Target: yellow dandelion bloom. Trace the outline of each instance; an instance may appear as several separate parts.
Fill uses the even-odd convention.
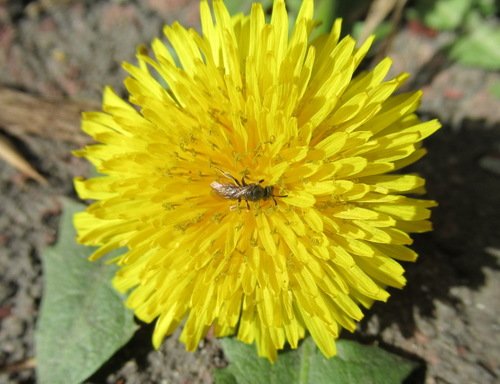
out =
[[[114,260],[120,267],[113,282],[118,290],[130,293],[126,304],[145,322],[157,321],[152,341],[157,348],[179,325],[183,326],[181,340],[193,351],[212,326],[216,336],[236,335],[244,343],[255,343],[259,354],[273,361],[286,343],[295,349],[307,331],[326,357],[335,355],[335,339],[343,327],[351,331],[374,300],[388,300],[387,286],[400,288],[405,284],[404,271],[398,261],[414,261],[417,255],[407,247],[412,241],[408,233],[430,231],[429,215],[434,202],[405,196],[423,191],[424,180],[416,175],[397,172],[426,154],[420,142],[441,126],[437,121],[421,122],[415,113],[422,92],[392,94],[406,81],[407,73],[385,81],[391,62],[387,58],[369,72],[355,72],[369,48],[372,38],[358,46],[350,36],[340,39],[340,21],[335,22],[330,33],[310,42],[309,37],[313,24],[313,0],[304,0],[290,34],[284,0],[276,0],[269,23],[260,4],[253,4],[250,16],[230,16],[221,0],[213,0],[213,13],[206,1],[200,2],[202,34],[176,23],[163,29],[171,48],[157,38],[152,44],[153,59],[143,47],[137,51],[138,66],[123,64],[130,75],[125,81],[130,103],[120,99],[110,88],[104,90],[103,112],[84,113],[82,129],[98,142],[77,152],[94,164],[102,176],[75,182],[79,197],[96,201],[74,219],[80,243],[99,246],[91,259],[96,259],[119,247],[126,247],[127,252]]]

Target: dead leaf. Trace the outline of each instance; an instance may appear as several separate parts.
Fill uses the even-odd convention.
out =
[[[46,185],[48,184],[47,180],[34,169],[17,151],[7,138],[0,134],[0,157],[8,163],[17,169],[22,173],[27,176],[35,180],[41,184]]]

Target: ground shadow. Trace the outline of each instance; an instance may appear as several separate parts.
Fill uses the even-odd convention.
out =
[[[460,129],[454,130],[446,125],[425,143],[429,152],[427,156],[409,170],[423,175],[427,180],[428,197],[437,200],[440,205],[434,209],[432,219],[435,230],[431,233],[416,236],[413,248],[418,251],[420,258],[415,264],[406,264],[408,284],[403,291],[391,290],[392,295],[388,303],[375,304],[361,327],[366,327],[371,316],[377,316],[382,330],[394,324],[398,325],[405,338],[413,335],[415,328],[412,307],[416,307],[423,317],[432,317],[435,310],[435,299],[459,308],[463,303],[449,291],[454,287],[464,286],[476,291],[485,283],[484,268],[498,269],[499,267],[494,257],[488,254],[487,247],[500,248],[500,216],[497,211],[500,206],[500,177],[480,167],[480,159],[488,153],[494,153],[495,147],[500,141],[500,130],[496,128],[486,128],[478,121],[465,121]]]
[[[104,364],[90,377],[84,382],[89,383],[105,383],[108,377],[120,370],[126,362],[133,360],[137,363],[140,368],[144,368],[148,364],[147,359],[149,352],[153,349],[151,340],[154,324],[145,324],[139,321],[139,328],[129,342],[121,348]],[[116,383],[120,382],[120,378],[118,378]]]

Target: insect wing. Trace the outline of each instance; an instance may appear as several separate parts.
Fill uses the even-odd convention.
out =
[[[233,184],[229,184],[221,183],[214,181],[210,185],[215,192],[222,197],[229,199],[235,200],[241,198],[244,194],[243,188]]]

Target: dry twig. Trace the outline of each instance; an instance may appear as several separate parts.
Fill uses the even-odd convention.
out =
[[[22,173],[27,176],[37,181],[41,184],[46,185],[48,184],[47,180],[34,169],[16,150],[6,137],[0,135],[0,158],[4,159],[8,163],[17,169]]]
[[[362,42],[376,30],[376,29],[397,5],[400,0],[376,0],[372,2],[368,14],[365,20],[363,29],[359,37],[359,41]]]
[[[95,110],[99,108],[98,104],[85,101],[80,102],[76,101],[62,100],[49,100],[38,97],[22,92],[3,87],[0,87],[0,127],[10,134],[22,140],[24,135],[34,135],[57,141],[63,141],[75,144],[77,146],[82,146],[89,142],[89,138],[79,129],[81,112],[87,110]]]
[[[36,360],[33,358],[28,358],[28,359],[15,363],[3,366],[0,367],[0,374],[10,374],[18,372],[29,369],[34,369],[36,366]]]
[[[22,141],[26,141],[26,136],[36,136],[51,140],[67,142],[79,147],[83,146],[89,142],[89,138],[79,129],[81,112],[85,110],[94,110],[98,108],[98,104],[87,102],[81,102],[65,100],[48,100],[15,90],[0,86],[0,129]],[[47,184],[47,180],[34,169],[23,157],[11,142],[4,136],[0,134],[0,157],[24,174],[42,184]]]

